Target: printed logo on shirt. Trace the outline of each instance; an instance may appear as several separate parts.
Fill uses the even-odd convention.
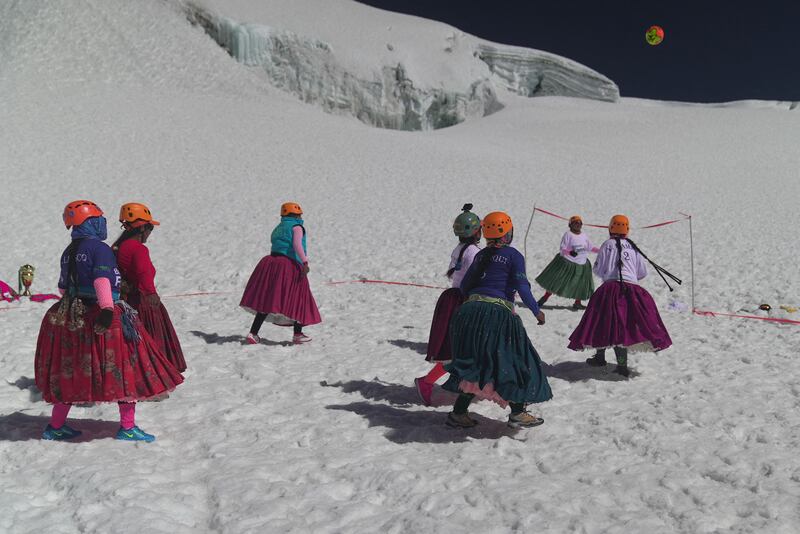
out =
[[[84,253],[80,253],[76,254],[75,258],[77,263],[87,262],[89,259],[88,254]],[[61,263],[63,265],[67,265],[69,262],[69,255],[65,254],[62,258]]]

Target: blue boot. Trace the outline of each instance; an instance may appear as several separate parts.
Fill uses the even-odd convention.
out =
[[[154,435],[149,434],[140,429],[138,426],[135,426],[127,430],[120,427],[115,437],[117,440],[152,442],[156,439]]]
[[[75,438],[81,435],[83,432],[73,429],[65,424],[61,427],[57,429],[48,424],[42,435],[42,439],[47,440],[67,440]]]

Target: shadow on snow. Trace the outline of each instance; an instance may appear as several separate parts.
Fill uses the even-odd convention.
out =
[[[391,344],[400,348],[407,348],[413,350],[419,354],[426,355],[428,343],[416,342],[399,339],[391,339],[386,341]]]
[[[476,413],[471,412],[471,416],[479,422],[477,426],[467,429],[449,428],[445,423],[447,416],[444,412],[436,411],[408,410],[384,404],[375,404],[367,402],[358,402],[345,405],[327,405],[327,409],[353,412],[367,419],[370,427],[384,427],[388,429],[383,436],[394,443],[403,444],[412,442],[421,443],[453,443],[464,442],[474,439],[498,439],[502,437],[513,437],[519,431],[508,427],[505,420],[502,421],[488,418]]]
[[[241,335],[220,336],[216,333],[208,333],[194,330],[189,332],[197,337],[201,337],[207,344],[216,344],[220,345],[228,343],[235,343],[243,345],[245,344],[246,337]],[[267,339],[261,338],[259,345],[276,346],[293,346],[292,341],[272,341]]]
[[[42,433],[51,419],[47,416],[34,416],[18,412],[6,415],[0,415],[0,441],[17,441],[42,440]],[[68,423],[70,427],[83,432],[78,438],[61,442],[64,443],[78,443],[101,439],[110,439],[114,438],[119,427],[119,422],[93,419],[79,419],[69,418]]]

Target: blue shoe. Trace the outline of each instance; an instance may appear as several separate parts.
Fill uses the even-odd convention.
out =
[[[152,442],[156,439],[154,435],[149,434],[140,429],[138,426],[135,426],[127,430],[120,427],[115,437],[119,440]]]
[[[42,439],[47,440],[67,440],[75,438],[81,435],[83,432],[73,429],[65,424],[61,427],[57,429],[48,424],[42,435]]]

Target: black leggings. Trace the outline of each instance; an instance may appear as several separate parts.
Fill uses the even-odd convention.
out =
[[[262,313],[256,313],[255,317],[250,330],[250,334],[257,335],[267,315],[268,314]],[[299,323],[295,321],[293,325],[294,334],[301,334],[303,326]]]
[[[625,347],[621,347],[615,346],[613,348],[616,358],[618,365],[625,367],[627,366],[627,361],[628,349]],[[605,353],[606,349],[598,349],[597,354],[601,359],[605,360]]]
[[[470,393],[465,393],[461,392],[453,407],[453,412],[457,414],[466,414],[469,406],[475,395]],[[511,408],[511,414],[517,414],[524,411],[524,403],[518,403],[510,402],[509,405]]]

